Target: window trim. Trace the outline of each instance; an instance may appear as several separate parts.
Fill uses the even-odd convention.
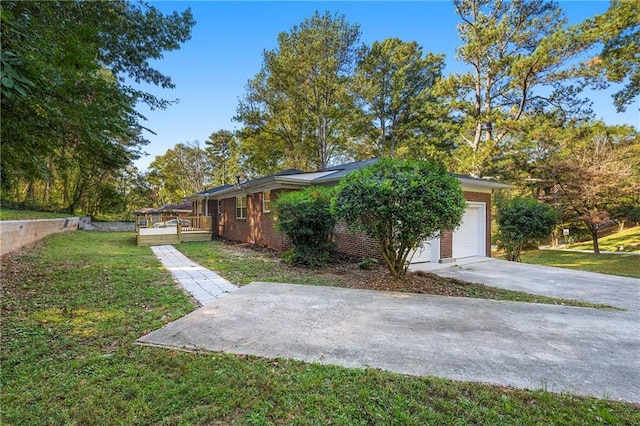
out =
[[[267,213],[271,212],[271,190],[267,190],[262,192],[262,202],[263,212]],[[267,196],[268,193],[268,198]]]
[[[219,199],[218,201],[217,199],[217,214],[220,215],[222,214],[223,210],[223,200]]]
[[[236,219],[246,219],[247,217],[247,198],[246,194],[241,196],[237,196],[236,199]],[[244,203],[241,201],[244,200]]]

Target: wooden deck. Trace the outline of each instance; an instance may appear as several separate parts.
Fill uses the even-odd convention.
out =
[[[162,227],[154,227],[150,220],[140,216],[136,222],[136,241],[138,246],[148,246],[170,244],[177,244],[186,242],[205,241],[210,241],[212,238],[211,217],[183,217],[179,219],[182,221],[190,221],[187,227],[183,222],[174,226]],[[163,223],[176,217],[166,217],[161,220]]]

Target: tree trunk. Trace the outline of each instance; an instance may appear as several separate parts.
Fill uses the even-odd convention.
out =
[[[35,204],[35,190],[34,185],[32,181],[29,181],[28,186],[26,191],[26,195],[24,200],[24,204],[27,206],[34,206]]]
[[[598,229],[596,226],[595,228],[590,226],[589,228],[592,236],[594,254],[598,255],[600,254],[598,240]]]

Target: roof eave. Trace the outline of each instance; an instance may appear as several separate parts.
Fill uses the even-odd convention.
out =
[[[462,176],[456,175],[455,177],[459,180],[462,185],[467,187],[474,188],[495,190],[508,189],[513,188],[513,186],[508,184],[503,183],[494,181],[478,179],[474,178],[469,178]]]

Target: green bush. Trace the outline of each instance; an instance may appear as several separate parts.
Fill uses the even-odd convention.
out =
[[[291,192],[280,195],[274,203],[274,207],[277,218],[276,228],[292,241],[293,247],[284,259],[291,263],[305,266],[314,267],[326,265],[335,246],[333,239],[333,233],[336,221],[330,209],[331,199],[334,193],[333,189],[322,187],[310,187],[300,191]]]
[[[554,210],[549,206],[532,199],[515,198],[507,203],[499,209],[497,221],[499,226],[498,239],[501,246],[504,247],[506,259],[510,261],[521,261],[521,252],[525,246],[533,244],[537,246],[539,241],[549,236],[558,221],[558,212]]]
[[[362,270],[369,270],[371,269],[378,264],[378,263],[377,259],[373,258],[363,258],[357,262],[357,266]]]
[[[353,172],[344,178],[338,187],[338,193],[332,207],[337,217],[343,219],[351,229],[363,231],[378,242],[382,254],[393,276],[400,277],[405,275],[410,260],[411,252],[426,239],[435,237],[443,230],[453,230],[458,226],[462,218],[466,205],[460,185],[457,179],[447,173],[443,165],[433,162],[407,161],[384,158],[373,164]]]

